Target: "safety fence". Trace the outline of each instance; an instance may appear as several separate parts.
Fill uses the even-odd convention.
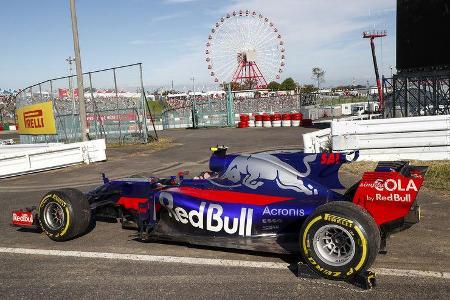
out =
[[[0,145],[0,178],[10,177],[64,167],[76,164],[85,163],[87,164],[106,160],[106,145],[104,139],[75,143],[68,144],[54,143],[7,145]]]
[[[83,73],[84,88],[83,92],[85,96],[89,139],[104,139],[109,143],[146,142],[150,136],[147,122],[152,120],[149,116],[147,100],[144,90],[142,78],[142,63],[115,67]],[[23,89],[16,96],[16,106],[17,110],[30,105],[52,101],[56,128],[56,134],[24,135],[19,136],[22,143],[57,142],[75,142],[81,140],[81,134],[78,96],[80,92],[76,87],[75,75],[50,79]]]
[[[365,120],[343,121],[333,121],[331,124],[331,134],[328,130],[324,130],[308,135],[304,135],[305,151],[312,152],[318,152],[317,149],[323,148],[323,144],[326,139],[331,139],[332,150],[345,152],[359,150],[360,156],[359,160],[369,160],[373,161],[388,160],[400,160],[404,159],[411,160],[450,160],[450,115],[441,115],[437,116],[431,116]]]
[[[165,106],[169,108],[164,111],[161,116],[163,129],[176,128],[182,128],[191,127],[195,125],[199,127],[232,126],[237,124],[240,114],[261,114],[266,113],[270,114],[275,112],[280,113],[300,111],[302,107],[309,106],[313,106],[317,101],[317,96],[310,94],[299,94],[267,97],[245,98],[234,97],[232,93],[228,93],[225,98],[217,99],[205,98],[201,98],[181,100],[177,100],[176,103],[167,101]]]

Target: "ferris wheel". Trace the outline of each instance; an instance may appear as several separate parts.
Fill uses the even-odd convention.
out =
[[[284,43],[277,27],[268,18],[257,12],[248,10],[240,10],[231,12],[216,22],[209,35],[205,50],[207,66],[211,76],[216,83],[231,82],[238,83],[252,89],[259,89],[267,87],[268,82],[280,79],[280,75],[283,71],[285,64],[285,52]]]

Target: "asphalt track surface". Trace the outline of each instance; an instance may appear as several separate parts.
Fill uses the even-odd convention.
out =
[[[53,242],[43,235],[30,232],[20,232],[10,226],[10,210],[26,206],[36,205],[43,194],[51,188],[63,186],[76,186],[84,192],[101,183],[100,172],[105,172],[112,178],[139,173],[152,173],[156,175],[172,175],[181,170],[190,170],[194,173],[206,169],[210,145],[224,144],[230,147],[230,151],[255,151],[266,149],[302,147],[301,134],[314,129],[290,128],[274,128],[270,129],[221,129],[168,131],[163,134],[174,138],[174,147],[159,151],[137,151],[131,148],[108,150],[109,161],[83,167],[79,166],[0,181],[0,299],[79,298],[193,298],[197,299],[224,298],[353,298],[450,299],[450,222],[448,216],[450,209],[450,196],[438,191],[422,189],[419,196],[423,214],[422,221],[408,230],[394,235],[388,243],[388,254],[378,256],[373,268],[378,274],[378,285],[374,290],[366,291],[348,283],[331,281],[315,278],[306,268],[301,268],[301,275],[296,277],[296,257],[202,247],[173,243],[142,243],[135,240],[134,231],[124,230],[117,224],[97,222],[96,227],[88,234],[74,240],[62,243]],[[341,180],[348,186],[357,179],[344,173]]]

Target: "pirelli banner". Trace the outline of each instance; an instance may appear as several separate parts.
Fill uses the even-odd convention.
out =
[[[56,129],[55,120],[53,112],[53,106],[52,101],[50,101],[22,107],[16,110],[16,114],[18,119],[19,129],[18,127],[19,134],[28,135],[36,135],[57,134]]]

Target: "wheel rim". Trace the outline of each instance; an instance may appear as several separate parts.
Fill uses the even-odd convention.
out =
[[[352,260],[355,254],[355,242],[350,232],[342,226],[336,225],[325,225],[316,232],[314,236],[313,244],[315,252],[323,262],[333,266],[343,266]]]
[[[58,203],[52,202],[46,205],[44,209],[44,216],[45,222],[48,227],[53,230],[59,230],[64,224],[65,218],[63,208]]]

